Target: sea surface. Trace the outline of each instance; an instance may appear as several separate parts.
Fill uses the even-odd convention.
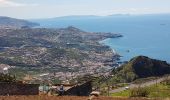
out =
[[[42,28],[43,27],[58,28],[70,26],[74,26],[83,30],[91,32],[108,32],[119,33],[123,35],[123,37],[121,38],[107,39],[102,41],[102,44],[103,43],[110,46],[110,47],[121,55],[121,61],[127,61],[134,57],[135,56],[141,55],[148,56],[152,58],[166,61],[170,63],[170,14],[157,14],[155,15],[117,15],[101,17],[97,16],[81,16],[63,17],[59,18],[49,19],[33,20],[40,23]]]

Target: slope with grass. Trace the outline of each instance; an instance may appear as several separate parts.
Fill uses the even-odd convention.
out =
[[[126,90],[119,92],[115,93],[111,93],[111,96],[116,96],[125,97],[129,97],[133,96],[132,93],[134,92],[138,92],[136,91],[141,92],[142,92],[146,91],[147,93],[147,95],[145,96],[152,98],[169,98],[170,96],[170,80],[165,80],[160,83],[149,86],[144,87],[140,87],[140,86],[127,90]]]

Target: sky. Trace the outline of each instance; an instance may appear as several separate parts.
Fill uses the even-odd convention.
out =
[[[38,18],[50,18],[63,16],[82,15],[96,15],[103,16],[115,14],[145,14],[170,13],[170,0],[0,0],[0,16],[7,16],[17,18],[27,19]]]

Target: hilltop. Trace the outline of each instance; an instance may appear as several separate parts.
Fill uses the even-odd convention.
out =
[[[25,20],[17,19],[8,17],[0,16],[0,29],[3,28],[16,28],[29,27],[39,26],[39,24],[37,23],[30,22]]]
[[[128,62],[128,63],[123,65],[123,66],[116,68],[113,70],[113,74],[114,74],[120,78],[120,77],[127,80],[129,82],[130,82],[136,79],[143,78],[159,76],[161,76],[166,74],[170,74],[170,64],[169,64],[165,61],[155,60],[157,59],[152,59],[148,57],[144,56],[138,56],[136,57],[135,57]]]

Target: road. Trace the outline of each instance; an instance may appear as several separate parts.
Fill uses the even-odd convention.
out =
[[[126,90],[126,87],[130,87],[128,88],[130,89],[137,87],[140,87],[138,86],[143,87],[150,86],[161,82],[167,79],[170,79],[170,76],[166,76],[159,78],[155,80],[149,81],[144,83],[138,84],[130,84],[129,86],[123,87],[116,89],[110,91],[110,93],[114,93],[119,92]]]

